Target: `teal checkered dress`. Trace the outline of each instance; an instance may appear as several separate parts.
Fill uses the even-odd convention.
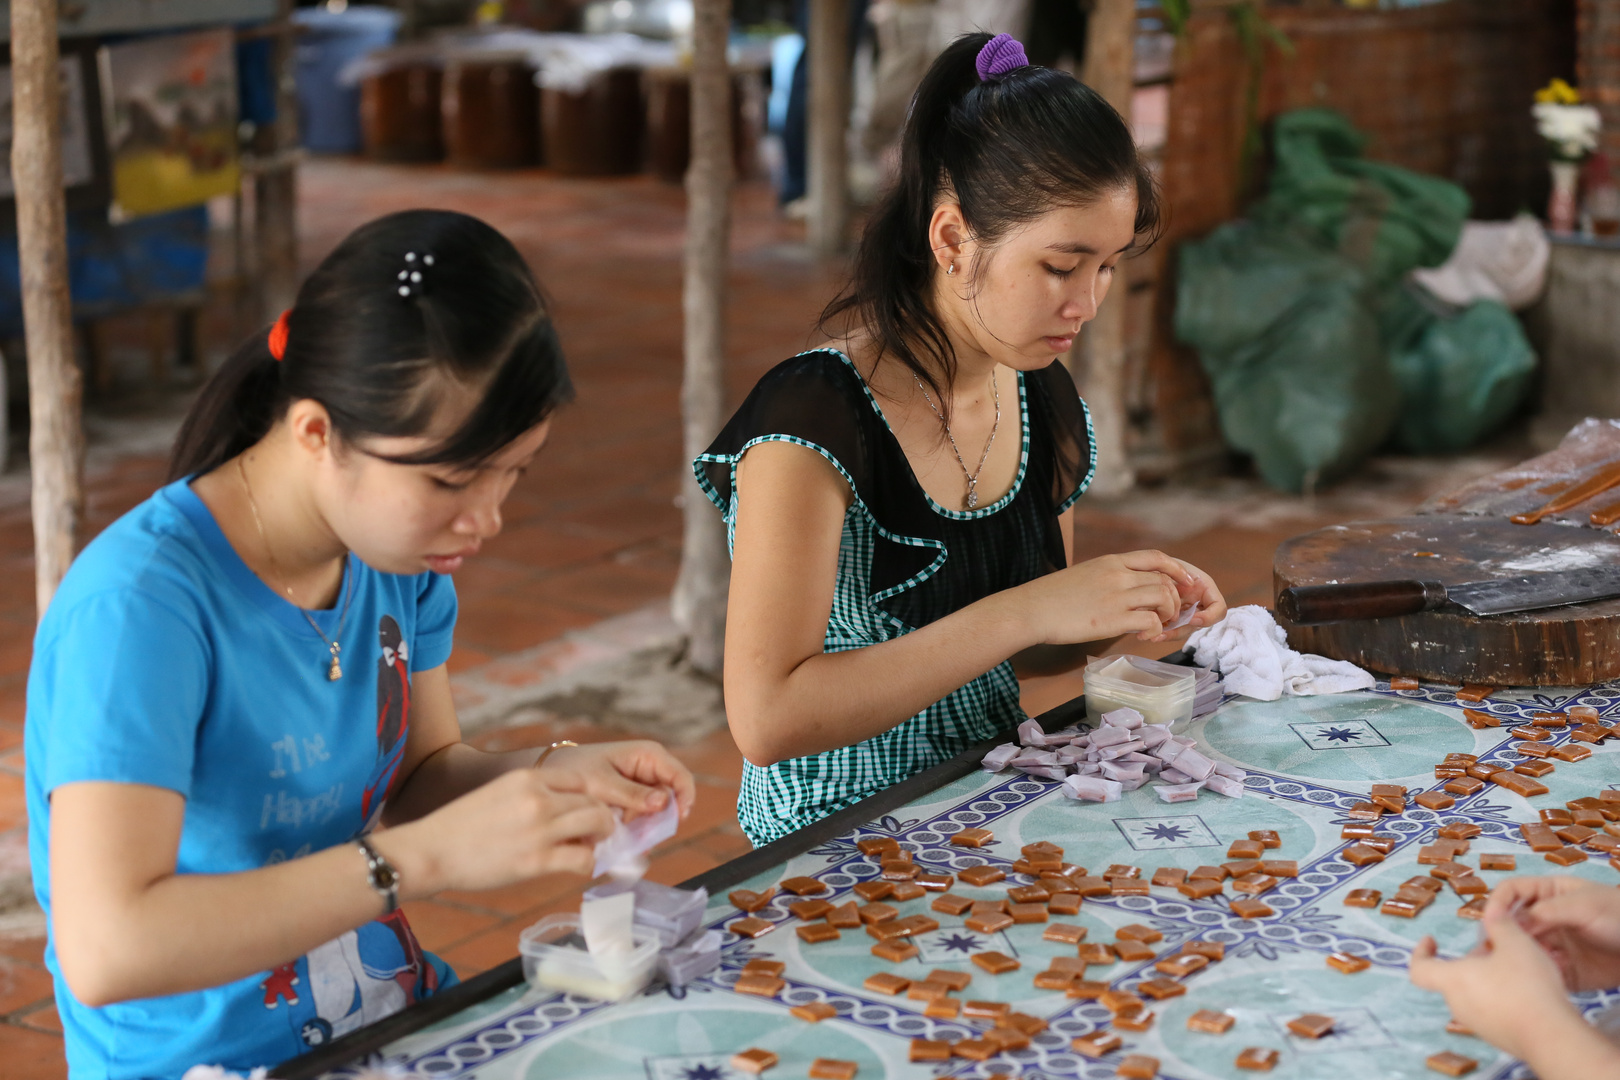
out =
[[[1022,453],[1013,488],[994,504],[970,512],[941,508],[923,490],[854,363],[837,351],[825,349],[803,353],[767,373],[694,468],[701,488],[723,513],[733,539],[738,504],[734,481],[737,463],[753,445],[771,441],[792,442],[820,453],[841,473],[855,494],[843,523],[833,604],[824,639],[825,652],[863,648],[910,632],[995,592],[1005,590],[1067,565],[1058,516],[1072,505],[1092,479],[1094,452],[1090,415],[1061,364],[1018,376]],[[758,847],[949,758],[977,741],[1008,731],[1025,718],[1011,664],[1002,663],[886,733],[846,747],[761,768],[745,762],[738,803],[740,825]]]

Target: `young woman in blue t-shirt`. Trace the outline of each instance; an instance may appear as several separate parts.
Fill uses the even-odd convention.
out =
[[[492,228],[464,214],[412,210],[362,226],[319,266],[274,328],[239,350],[204,388],[177,438],[170,483],[94,539],[70,570],[38,629],[29,683],[26,747],[31,856],[38,897],[51,919],[46,961],[54,976],[71,1074],[77,1078],[176,1077],[199,1062],[241,1070],[277,1062],[385,1015],[455,980],[446,965],[422,951],[397,903],[449,889],[488,889],[555,872],[590,873],[593,846],[614,828],[613,808],[629,816],[665,809],[671,790],[684,815],[694,795],[689,772],[651,741],[487,754],[462,744],[446,670],[457,607],[449,576],[501,527],[500,504],[546,440],[550,415],[572,390],[540,290],[516,249]]]

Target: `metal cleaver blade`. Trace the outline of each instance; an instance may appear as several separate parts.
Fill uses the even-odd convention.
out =
[[[1592,567],[1580,569],[1529,574],[1518,577],[1466,583],[1447,587],[1447,598],[1477,615],[1494,615],[1564,606],[1620,596],[1620,567]]]

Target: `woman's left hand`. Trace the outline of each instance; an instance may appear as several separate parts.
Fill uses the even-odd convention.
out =
[[[670,789],[674,791],[682,819],[689,814],[696,795],[692,773],[663,746],[653,740],[630,740],[559,748],[548,755],[539,769],[549,785],[557,790],[583,793],[624,811],[628,819],[664,810]]]
[[[1185,560],[1175,559],[1184,571],[1184,576],[1169,575],[1180,596],[1183,610],[1195,603],[1200,605],[1198,612],[1185,626],[1144,639],[1154,642],[1183,642],[1194,630],[1214,625],[1227,615],[1227,604],[1219,589],[1208,574]]]

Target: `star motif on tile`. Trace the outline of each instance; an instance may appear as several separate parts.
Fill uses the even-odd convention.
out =
[[[947,934],[938,939],[936,943],[939,947],[949,951],[961,952],[965,954],[974,952],[983,948],[983,942],[977,936],[969,934]]]
[[[1334,742],[1350,742],[1357,741],[1362,737],[1362,733],[1353,729],[1337,727],[1326,727],[1318,730],[1317,737]]]
[[[683,1080],[724,1080],[726,1070],[712,1065],[704,1064],[699,1064],[683,1069],[682,1076]]]
[[[1167,841],[1175,841],[1185,839],[1190,835],[1189,831],[1182,826],[1161,823],[1147,827],[1144,831],[1144,836],[1151,839]]]

